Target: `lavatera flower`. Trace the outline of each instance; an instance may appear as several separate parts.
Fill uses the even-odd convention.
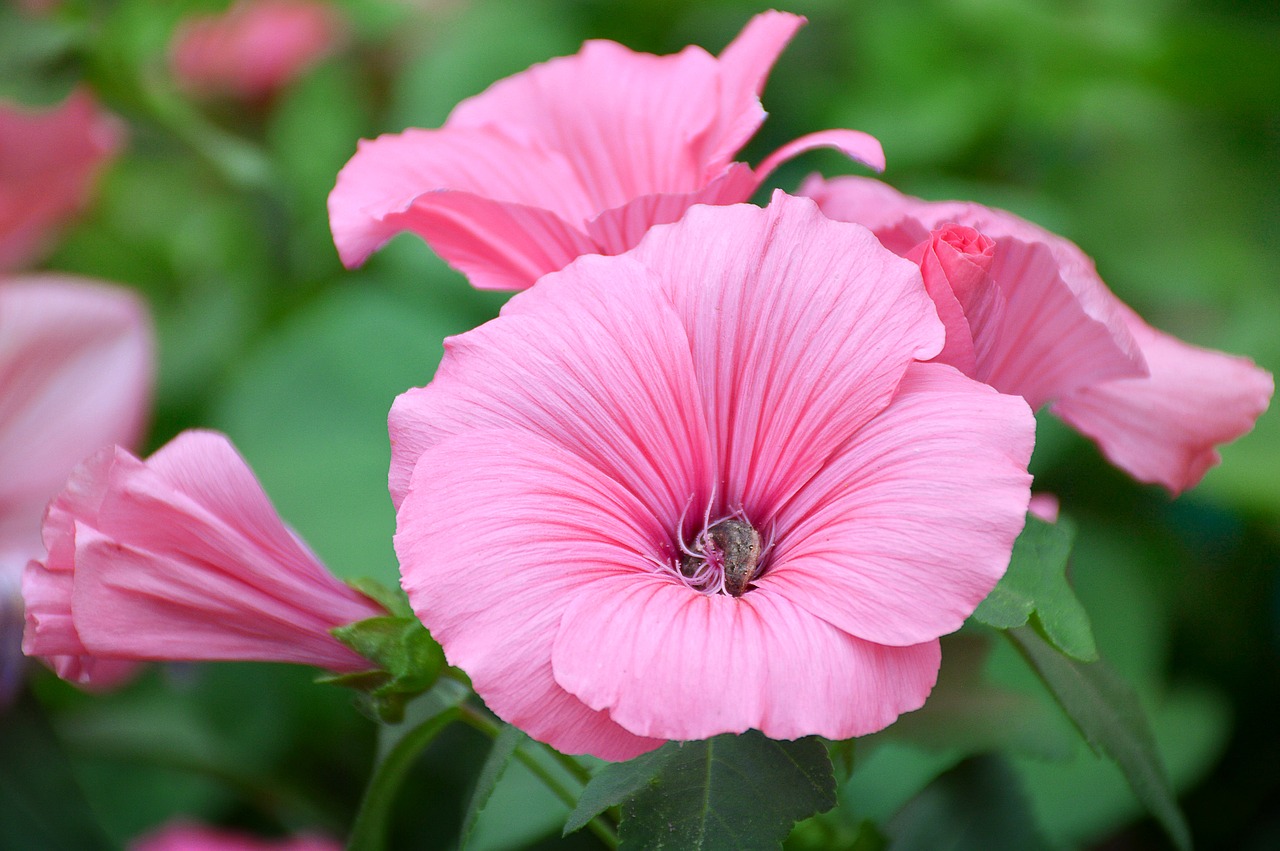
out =
[[[415,232],[477,288],[521,290],[582,254],[617,254],[635,246],[650,226],[675,221],[693,204],[731,204],[747,200],[779,163],[814,147],[832,147],[877,170],[884,169],[884,155],[876,139],[855,130],[830,130],[804,136],[782,147],[754,168],[733,159],[767,117],[759,100],[769,69],[805,18],[775,11],[757,15],[717,58],[695,45],[668,57],[637,53],[611,41],[588,41],[575,56],[556,58],[501,81],[457,106],[440,129],[414,129],[361,142],[356,154],[341,171],[329,200],[331,227],[342,261],[353,268],[400,231]]]
[[[920,264],[926,285],[947,328],[947,345],[939,359],[1003,392],[1024,396],[1034,409],[1052,402],[1051,412],[1096,442],[1109,460],[1139,481],[1160,484],[1174,494],[1195,485],[1220,458],[1217,447],[1247,433],[1267,407],[1274,388],[1272,376],[1250,360],[1192,346],[1150,327],[1106,288],[1090,259],[1073,243],[1005,211],[962,202],[929,202],[906,196],[876,180],[853,177],[824,180],[814,176],[802,188],[830,218],[868,225],[886,247]]]
[[[79,466],[49,507],[43,529],[47,558],[29,563],[22,582],[27,616],[23,649],[28,655],[46,657],[62,678],[91,685],[103,664],[146,660],[291,662],[342,672],[360,671],[370,665],[328,633],[332,628],[386,613],[381,607],[335,578],[279,517],[247,465],[224,436],[213,432],[185,431],[143,462],[118,446],[104,449]]]
[[[775,194],[771,206],[696,206],[678,223],[654,228],[635,250],[614,257],[585,256],[511,300],[498,319],[448,341],[434,381],[398,397],[390,416],[393,457],[390,477],[403,585],[417,614],[495,713],[562,751],[624,760],[670,739],[691,740],[754,728],[782,740],[816,733],[836,740],[873,732],[923,704],[939,672],[939,636],[957,629],[1003,574],[1027,510],[1034,422],[1027,404],[928,360],[941,350],[944,332],[915,267],[882,248],[868,230],[823,218],[811,201]]]

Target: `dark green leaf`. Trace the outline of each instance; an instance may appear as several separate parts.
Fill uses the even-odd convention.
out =
[[[486,805],[516,750],[523,738],[521,731],[510,725],[504,725],[493,742],[488,756],[482,767],[470,799],[460,832],[460,848],[466,847],[474,830],[478,817]]]
[[[70,851],[108,849],[112,846],[91,812],[63,751],[38,706],[31,699],[23,699],[0,719],[0,752],[4,767],[0,774],[0,848],[34,848]]]
[[[1033,616],[1048,639],[1063,652],[1082,661],[1097,659],[1096,646],[1087,613],[1067,581],[1066,572],[1075,532],[1074,524],[1065,518],[1051,524],[1028,515],[1026,527],[1015,544],[1008,570],[991,594],[979,605],[973,616],[978,621],[1000,629],[1010,629],[1027,624]]]
[[[1033,629],[1021,627],[1006,633],[1040,676],[1062,708],[1096,753],[1110,758],[1119,766],[1137,797],[1163,826],[1179,849],[1191,848],[1190,833],[1176,800],[1144,712],[1133,690],[1103,662],[1081,663],[1060,654]]]
[[[831,764],[823,741],[813,737],[792,741],[774,741],[753,730],[741,735],[724,735],[698,742],[672,743],[631,761],[607,766],[591,781],[566,825],[566,833],[579,828],[606,807],[622,803],[621,839],[623,848],[741,851],[778,848],[797,821],[834,807],[836,787]]]
[[[960,851],[1036,851],[1050,847],[1037,826],[1031,806],[1014,771],[998,757],[986,756],[968,760],[941,775],[915,798],[886,826],[894,851],[933,851],[940,849]]]

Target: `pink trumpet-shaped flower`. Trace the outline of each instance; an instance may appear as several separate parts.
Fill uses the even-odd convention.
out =
[[[84,205],[100,170],[112,158],[122,143],[123,131],[119,122],[102,111],[87,92],[75,91],[59,106],[36,111],[0,102],[0,271],[12,271],[37,260],[53,232]]]
[[[941,359],[1003,392],[1023,395],[1034,409],[1050,402],[1053,413],[1096,442],[1110,461],[1140,481],[1160,484],[1175,494],[1198,483],[1208,469],[1220,461],[1217,447],[1247,433],[1268,406],[1274,387],[1272,376],[1248,359],[1192,346],[1150,327],[1106,288],[1088,257],[1076,245],[1007,212],[965,202],[928,202],[901,194],[879,181],[863,178],[840,178],[828,181],[814,177],[802,189],[831,218],[870,226],[886,247],[919,263],[930,293],[947,328],[947,344]]]
[[[343,844],[330,838],[316,835],[302,835],[276,840],[263,839],[244,834],[181,821],[176,821],[131,843],[128,851],[341,851]]]
[[[331,628],[386,613],[379,606],[333,577],[279,517],[247,465],[222,434],[188,430],[144,461],[117,447],[104,449],[75,470],[64,491],[50,504],[43,527],[48,558],[29,563],[22,582],[26,606],[25,653],[51,658],[60,677],[91,683],[102,660],[243,660],[292,662],[345,672],[364,669],[370,665],[330,635]]]
[[[336,7],[317,0],[240,0],[224,13],[194,17],[184,22],[175,33],[170,51],[170,63],[175,79],[188,89],[205,94],[230,96],[252,101],[269,97],[335,51],[343,39],[345,27]]]
[[[22,668],[20,575],[29,560],[43,554],[39,531],[46,504],[58,493],[74,466],[100,447],[117,443],[132,445],[141,434],[149,401],[153,366],[153,343],[148,313],[140,301],[126,290],[66,276],[32,275],[0,281],[0,704],[16,685]],[[133,664],[112,664],[101,669],[95,683],[106,688],[130,675]]]
[[[574,56],[557,58],[506,79],[458,105],[440,130],[413,129],[364,142],[340,173],[329,201],[331,227],[342,262],[355,267],[398,232],[415,232],[478,288],[519,290],[583,254],[618,254],[636,245],[650,226],[677,220],[692,204],[731,204],[747,200],[779,163],[814,147],[833,147],[878,170],[884,167],[883,153],[876,139],[851,129],[824,131],[793,140],[754,168],[733,159],[766,118],[759,99],[770,67],[805,19],[777,11],[756,16],[718,58],[695,46],[669,56],[641,55],[610,41],[590,41]]]
[[[922,704],[937,677],[940,635],[956,630],[1003,574],[1028,505],[1034,422],[1026,404],[928,360],[943,346],[943,331],[915,267],[883,249],[866,229],[826,220],[811,202],[776,193],[769,208],[695,206],[679,223],[654,228],[636,249],[617,257],[585,256],[511,300],[497,320],[448,341],[435,381],[398,397],[390,416],[393,457],[390,478],[403,583],[416,612],[495,713],[563,751],[623,760],[666,739],[688,740],[754,728],[778,739],[820,734],[837,740],[874,731]]]

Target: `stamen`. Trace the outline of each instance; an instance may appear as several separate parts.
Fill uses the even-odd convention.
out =
[[[742,596],[749,588],[752,581],[759,575],[766,556],[774,543],[772,533],[767,544],[763,542],[760,534],[751,524],[740,509],[732,514],[712,523],[709,508],[704,517],[704,526],[694,538],[691,545],[685,542],[683,533],[683,516],[676,538],[681,555],[665,567],[665,571],[675,575],[691,588],[705,594],[724,593],[735,597]]]

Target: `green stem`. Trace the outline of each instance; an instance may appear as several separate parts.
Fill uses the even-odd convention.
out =
[[[375,769],[364,795],[347,845],[348,851],[384,851],[386,840],[386,834],[391,808],[406,774],[418,756],[442,730],[459,717],[459,710],[454,706],[427,720],[400,739]]]
[[[517,747],[514,756],[572,811],[576,806],[578,797],[570,790],[535,756]],[[461,720],[491,738],[496,738],[500,730],[500,725],[472,707],[463,704],[461,708]],[[586,825],[609,849],[617,849],[619,842],[616,831],[602,817],[597,816]],[[548,747],[543,749],[550,753],[577,778],[584,783],[591,778],[588,771],[573,759]]]

